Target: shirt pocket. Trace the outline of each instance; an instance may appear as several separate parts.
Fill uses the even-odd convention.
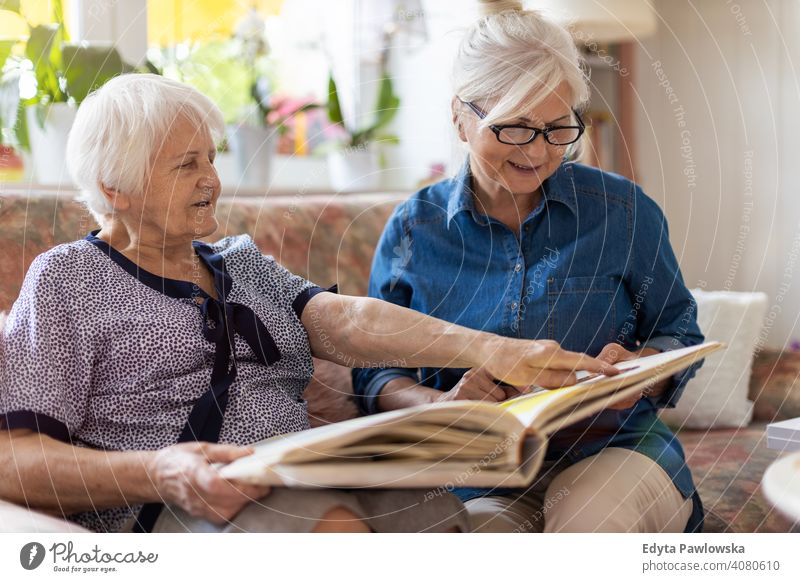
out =
[[[548,304],[550,336],[557,341],[566,349],[596,355],[605,345],[614,341],[617,331],[618,303],[617,298],[625,292],[620,279],[613,277],[584,277],[552,278],[548,279]]]

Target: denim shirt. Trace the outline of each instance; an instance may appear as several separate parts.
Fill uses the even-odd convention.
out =
[[[564,349],[597,355],[606,344],[615,342],[630,350],[650,347],[663,351],[702,343],[703,338],[696,321],[696,304],[686,287],[668,237],[666,220],[660,208],[636,184],[620,176],[566,161],[542,186],[542,201],[524,220],[518,233],[477,209],[468,164],[456,177],[426,187],[397,207],[386,226],[375,253],[368,294],[467,327],[510,337],[557,340]],[[644,398],[627,410],[606,410],[551,436],[547,458],[577,461],[610,446],[629,448],[649,456],[667,472],[684,498],[692,496],[695,508],[686,531],[699,531],[704,515],[679,441],[657,417],[657,409],[675,406],[687,382],[695,374],[696,366],[673,377],[661,396]],[[387,381],[406,376],[438,390],[450,390],[467,369],[354,369],[354,390],[361,411],[368,414],[377,412],[377,397]],[[461,490],[460,497],[469,498],[481,494],[478,490]]]

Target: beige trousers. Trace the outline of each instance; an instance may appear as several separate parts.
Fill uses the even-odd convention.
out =
[[[465,502],[473,532],[683,532],[693,508],[691,498],[684,499],[664,470],[650,458],[640,453],[617,447],[609,447],[594,455],[562,469],[563,465],[551,464],[544,466],[538,480],[526,491],[503,496],[491,496],[473,499]]]

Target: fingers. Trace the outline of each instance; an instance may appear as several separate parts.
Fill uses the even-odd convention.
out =
[[[499,402],[506,399],[506,394],[501,387],[497,385],[493,377],[485,369],[479,368],[474,368],[467,371],[459,382],[452,390],[454,392],[453,399],[459,399],[478,400],[492,402]]]
[[[165,501],[176,504],[191,514],[220,524],[234,517],[246,504],[264,497],[269,493],[269,487],[229,481],[221,477],[211,463],[226,463],[253,453],[251,448],[202,442],[200,443],[183,443],[162,450],[158,470],[161,496]]]
[[[505,399],[506,395],[502,388],[496,384],[495,379],[485,370],[481,368],[476,368],[468,372],[472,372],[469,376],[465,375],[462,379],[461,385],[461,390],[469,399],[493,402],[499,402]]]
[[[535,378],[534,383],[538,386],[546,388],[555,388],[577,384],[577,379],[574,372],[555,370],[542,370]]]
[[[192,498],[189,503],[190,507],[189,511],[194,515],[200,516],[216,523],[223,523],[230,520],[249,503],[256,501],[266,496],[270,491],[269,486],[261,486],[231,481],[224,479],[211,467],[207,465],[198,472],[197,479],[193,484]]]
[[[625,361],[636,358],[637,354],[630,352],[617,343],[610,343],[605,346],[598,355],[596,359],[606,362],[610,364],[614,364],[621,361]]]
[[[619,370],[608,362],[584,354],[561,349],[557,343],[548,341],[541,346],[539,351],[541,352],[534,363],[535,367],[559,370],[586,370],[601,373],[607,375],[615,375],[619,373]]]
[[[210,443],[204,442],[200,443],[200,451],[209,463],[229,463],[239,458],[250,455],[255,451],[251,448],[232,445]]]

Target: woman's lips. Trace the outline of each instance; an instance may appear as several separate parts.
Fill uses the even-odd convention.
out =
[[[530,175],[536,174],[541,169],[541,165],[535,167],[531,166],[518,164],[508,160],[509,165],[515,170],[522,173]]]

